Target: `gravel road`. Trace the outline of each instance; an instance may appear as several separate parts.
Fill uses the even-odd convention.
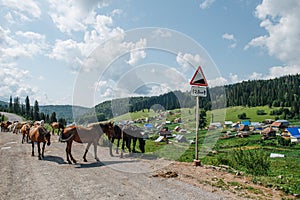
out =
[[[78,160],[78,164],[74,165],[70,165],[65,162],[65,143],[58,143],[58,136],[53,136],[51,145],[46,147],[44,160],[38,160],[37,156],[31,157],[31,144],[21,144],[21,135],[13,134],[9,132],[0,132],[0,199],[63,199],[131,199],[181,199],[225,199],[219,194],[211,193],[193,185],[171,178],[152,177],[153,172],[171,163],[172,162],[159,159],[145,159],[129,157],[121,158],[118,156],[110,157],[109,152],[107,147],[98,147],[98,156],[102,162],[96,162],[93,158],[93,146],[87,156],[89,162],[85,163],[82,161],[85,145],[74,143],[72,148],[73,156]]]

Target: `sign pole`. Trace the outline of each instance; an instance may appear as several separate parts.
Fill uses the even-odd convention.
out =
[[[199,159],[198,148],[198,140],[199,122],[199,97],[206,97],[207,95],[206,87],[208,86],[207,80],[206,79],[200,66],[199,66],[193,76],[190,82],[191,87],[192,86],[191,90],[191,94],[192,96],[196,96],[196,129],[195,154],[195,158],[193,162],[193,165],[196,166],[201,166],[201,163]]]
[[[200,166],[201,164],[200,159],[199,161],[198,148],[198,139],[199,123],[199,96],[197,96],[196,99],[196,137],[195,141],[196,139],[195,144],[195,158],[194,163],[193,161],[194,166]]]

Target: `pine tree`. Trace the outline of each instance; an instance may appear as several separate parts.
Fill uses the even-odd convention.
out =
[[[9,108],[9,112],[13,112],[13,105],[12,100],[12,96],[10,96]]]
[[[33,118],[35,121],[39,121],[40,120],[39,105],[37,100],[35,100],[33,110]]]
[[[28,119],[30,116],[30,101],[28,95],[25,100],[25,115]]]

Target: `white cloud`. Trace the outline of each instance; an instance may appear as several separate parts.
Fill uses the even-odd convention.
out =
[[[17,31],[14,35],[9,29],[5,29],[0,26],[0,36],[2,40],[0,44],[0,60],[5,61],[22,57],[31,57],[35,55],[40,54],[49,47],[48,46],[45,41],[45,36],[42,35],[37,33],[31,32],[27,32]]]
[[[222,38],[228,40],[232,42],[232,44],[228,47],[232,48],[235,48],[237,44],[236,41],[237,43],[237,41],[233,34],[230,34],[226,33],[222,35]]]
[[[101,8],[108,5],[109,1],[105,0],[98,1],[94,0],[87,1],[81,0],[68,0],[64,1],[56,0],[50,0],[50,10],[49,14],[59,30],[64,33],[72,34],[71,32],[83,31],[87,30],[87,26],[94,23],[94,19],[97,12],[93,11],[97,8]],[[102,15],[98,15],[97,18]],[[99,23],[97,19],[97,24]]]
[[[204,10],[205,9],[209,8],[215,1],[216,0],[205,0],[200,4],[200,8]]]
[[[145,58],[146,56],[146,54],[144,50],[143,50],[147,45],[147,41],[144,37],[144,39],[139,39],[141,40],[136,43],[132,43],[129,48],[131,49],[130,52],[130,59],[126,62],[130,65],[133,66],[137,64],[140,60]]]
[[[6,97],[7,98],[12,95],[12,96],[16,96],[23,97],[25,92],[26,94],[27,95],[34,94],[34,89],[30,87],[30,86],[23,83],[23,81],[31,77],[27,70],[22,70],[15,66],[16,65],[8,64],[0,64],[1,71],[0,72],[0,81],[1,79],[0,86],[0,93],[2,97]]]
[[[246,45],[244,49],[246,50],[251,47],[260,47],[265,49],[268,51],[269,55],[274,56],[283,62],[286,65],[279,67],[280,71],[291,74],[294,73],[299,73],[300,69],[300,48],[299,50],[300,42],[300,20],[299,22],[300,14],[299,10],[300,8],[300,1],[296,0],[290,0],[283,3],[281,1],[271,0],[263,0],[261,4],[257,6],[256,11],[256,15],[261,21],[260,26],[266,30],[268,34],[259,36],[253,39]],[[277,71],[278,67],[274,67],[270,69],[270,77],[274,75],[273,70]],[[277,76],[283,75],[280,72]]]
[[[179,65],[183,67],[184,70],[186,70],[191,66],[195,68],[195,67],[202,66],[204,65],[204,61],[199,54],[197,54],[193,55],[188,53],[182,54],[184,53],[180,52],[177,55],[176,60]]]
[[[211,80],[207,80],[208,82],[209,87],[213,87],[226,85],[228,84],[228,80],[223,77],[218,77],[218,78]]]
[[[40,18],[41,14],[41,10],[37,2],[33,0],[20,1],[18,0],[1,0],[0,3],[3,6],[7,7],[11,10],[13,11],[13,15],[14,15],[20,19],[22,21],[32,21],[32,18]],[[6,16],[11,19],[12,19],[12,13],[8,13]]]

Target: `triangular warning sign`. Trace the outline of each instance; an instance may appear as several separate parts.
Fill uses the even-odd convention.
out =
[[[208,86],[208,84],[202,70],[200,66],[199,66],[190,82],[190,85],[203,86]]]

